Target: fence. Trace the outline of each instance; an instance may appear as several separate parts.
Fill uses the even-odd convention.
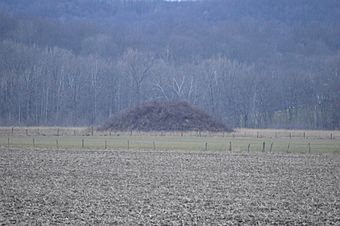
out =
[[[214,133],[201,131],[187,132],[147,132],[131,131],[125,132],[99,131],[92,127],[88,128],[68,127],[0,127],[0,145],[8,147],[50,148],[59,149],[72,148],[95,149],[129,149],[164,150],[198,150],[207,151],[244,152],[290,152],[313,153],[325,152],[340,153],[340,131],[327,131],[265,130],[243,129],[237,129],[232,133]]]
[[[0,136],[76,136],[185,136],[208,137],[219,137],[242,138],[256,138],[261,139],[265,138],[278,139],[284,138],[291,139],[328,139],[335,140],[340,139],[340,131],[331,131],[311,130],[307,131],[299,130],[283,130],[263,129],[259,130],[253,129],[235,129],[235,131],[231,133],[223,132],[192,131],[158,132],[152,131],[148,132],[134,131],[119,132],[113,131],[99,131],[92,127],[87,128],[83,127],[0,127]]]

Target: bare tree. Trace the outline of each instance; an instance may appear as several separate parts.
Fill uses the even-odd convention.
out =
[[[132,80],[135,90],[135,104],[139,104],[142,98],[142,92],[141,94],[143,82],[150,76],[150,71],[153,65],[154,65],[155,59],[154,55],[150,52],[143,52],[136,50],[132,49],[128,49],[123,55],[120,62],[121,67],[125,74],[129,76]]]

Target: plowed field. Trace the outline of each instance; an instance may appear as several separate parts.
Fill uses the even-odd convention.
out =
[[[116,224],[120,225],[153,224],[183,225],[206,224],[280,224],[333,225],[340,224],[340,155],[323,155],[252,153],[177,152],[153,151],[148,152],[144,151],[64,150],[30,150],[18,149],[10,150],[3,148],[0,152],[0,224],[77,224]]]

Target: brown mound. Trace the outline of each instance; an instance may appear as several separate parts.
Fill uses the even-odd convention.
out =
[[[138,131],[216,131],[214,132],[223,131],[230,131],[232,130],[221,122],[217,121],[207,114],[199,109],[190,105],[186,102],[164,102],[155,101],[151,102],[148,102],[131,109],[119,113],[110,118],[100,129],[106,130],[121,131],[137,130]]]

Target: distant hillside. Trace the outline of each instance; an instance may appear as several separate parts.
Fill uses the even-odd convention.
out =
[[[97,124],[116,113],[146,101],[183,100],[195,105],[232,127],[318,128],[327,129],[340,128],[340,0],[213,0],[174,2],[151,0],[0,0],[0,125],[82,125]]]

